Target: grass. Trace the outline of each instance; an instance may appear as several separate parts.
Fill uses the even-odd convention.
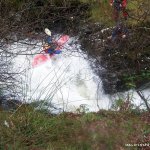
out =
[[[104,149],[109,150],[125,148],[125,144],[130,143],[134,143],[143,142],[144,136],[147,137],[150,135],[148,123],[144,118],[143,120],[143,114],[146,118],[147,115],[143,113],[137,114],[130,112],[101,111],[97,113],[89,113],[81,114],[65,113],[57,115],[52,115],[39,111],[35,111],[32,107],[24,105],[18,109],[16,113],[1,111],[0,114],[0,121],[1,119],[0,128],[0,132],[1,136],[0,141],[0,149],[16,150],[20,149],[27,150],[29,149],[34,150],[80,150],[99,150]]]
[[[30,149],[35,148],[46,148],[49,146],[57,148],[65,146],[66,141],[70,142],[69,143],[68,147],[69,146],[75,143],[71,140],[74,139],[76,132],[78,132],[79,123],[77,120],[75,121],[64,116],[59,116],[53,117],[49,115],[45,115],[44,113],[38,112],[29,107],[23,107],[25,108],[21,108],[14,114],[8,113],[6,116],[6,112],[1,113],[2,117],[1,119],[3,123],[4,123],[6,119],[7,123],[8,121],[9,127],[3,124],[1,127],[1,135],[5,135],[1,137],[2,139],[1,143],[2,147],[6,147],[23,148],[21,149],[28,148]]]
[[[100,22],[108,26],[111,26],[115,24],[112,17],[113,12],[113,8],[109,5],[109,0],[97,0],[93,1],[85,0],[81,0],[81,2],[88,3],[90,3],[91,7],[90,15],[91,13],[90,21],[99,22]],[[148,16],[148,14],[146,18],[144,16],[145,12],[145,10],[149,10],[150,6],[150,4],[148,0],[131,0],[133,1],[128,1],[127,6],[127,12],[129,13],[129,17],[128,21],[127,21],[129,25],[133,25],[133,26],[137,25],[142,22],[150,19]],[[122,14],[121,17],[122,19]],[[144,18],[144,21],[143,19]]]

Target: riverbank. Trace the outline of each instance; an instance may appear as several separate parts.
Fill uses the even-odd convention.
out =
[[[145,28],[142,28],[138,26],[134,27],[135,28],[128,27],[129,34],[128,34],[127,38],[123,39],[118,39],[113,42],[107,38],[112,34],[113,27],[106,28],[103,24],[99,23],[90,23],[92,24],[87,24],[81,29],[80,36],[80,40],[82,47],[83,51],[87,53],[90,59],[91,57],[94,61],[91,64],[96,74],[98,74],[102,79],[103,84],[105,92],[110,94],[112,93],[119,92],[127,90],[131,88],[139,88],[145,84],[150,82],[150,50],[149,29]],[[149,88],[149,86],[146,87]]]
[[[58,149],[63,150],[75,149],[73,150],[82,149],[90,150],[113,149],[117,149],[117,150],[130,148],[129,145],[136,144],[134,147],[135,149],[140,148],[148,149],[149,140],[150,140],[149,122],[150,117],[147,112],[133,111],[106,111],[102,110],[96,113],[86,113],[78,111],[77,113],[63,113],[58,115],[54,115],[48,114],[44,111],[40,110],[39,112],[32,107],[27,105],[22,105],[14,111],[10,111],[6,112],[1,110],[0,113],[1,124],[0,129],[1,137],[0,148],[3,149],[38,149],[42,150],[49,149],[54,150]]]
[[[143,88],[150,88],[150,43],[150,39],[149,35],[150,33],[149,26],[150,18],[146,12],[148,9],[149,5],[148,1],[141,1],[133,0],[132,2],[128,2],[127,7],[128,17],[129,18],[125,21],[120,14],[120,20],[123,24],[125,29],[128,31],[126,39],[120,38],[112,42],[108,37],[110,37],[115,26],[113,18],[112,19],[113,13],[112,9],[107,1],[97,1],[93,1],[90,8],[90,16],[82,26],[80,29],[80,40],[82,47],[83,51],[85,51],[88,55],[90,60],[92,59],[91,65],[95,71],[96,74],[102,78],[103,86],[105,93],[111,94],[128,90],[133,88],[143,90]],[[86,2],[90,2],[87,0],[83,1]],[[145,19],[143,17],[145,13]]]

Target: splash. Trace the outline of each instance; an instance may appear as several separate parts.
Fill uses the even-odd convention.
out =
[[[41,51],[42,43],[36,41],[36,44],[33,43],[28,45],[16,43],[10,47],[14,50],[14,47],[22,52],[26,52],[27,55],[18,55],[14,60],[14,69],[17,71],[23,72],[21,80],[22,86],[23,99],[27,102],[39,101],[43,101],[53,105],[57,108],[59,108],[64,111],[75,111],[80,108],[84,106],[88,107],[88,111],[97,111],[100,109],[107,109],[111,108],[113,100],[117,99],[118,95],[124,99],[128,92],[133,93],[133,100],[135,104],[140,105],[141,101],[139,97],[135,93],[130,91],[123,93],[117,93],[114,95],[108,95],[104,94],[102,86],[102,82],[100,78],[94,74],[92,69],[88,60],[88,56],[81,50],[81,46],[75,38],[71,38],[62,48],[62,54],[56,55],[52,58],[48,60],[40,66],[33,68],[32,65],[32,61],[35,54]]]

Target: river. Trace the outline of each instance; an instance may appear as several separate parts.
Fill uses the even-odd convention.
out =
[[[115,100],[121,98],[126,100],[128,98],[137,106],[141,106],[142,101],[135,91],[129,91],[122,93],[118,93],[111,95],[104,93],[102,86],[102,81],[93,71],[88,60],[88,56],[82,51],[77,37],[70,37],[70,39],[64,46],[62,50],[62,54],[56,55],[43,64],[36,67],[32,67],[32,63],[33,59],[37,53],[41,50],[42,46],[41,41],[27,41],[29,40],[20,41],[8,46],[9,50],[15,50],[18,54],[13,61],[14,65],[13,69],[17,72],[22,72],[19,78],[22,98],[21,98],[23,102],[31,103],[32,102],[38,102],[42,101],[42,107],[46,107],[54,113],[65,111],[71,111],[76,112],[77,110],[86,111],[97,111],[100,109],[110,109]],[[144,93],[147,98],[149,94],[149,90],[145,90]],[[51,109],[51,105],[59,109]]]

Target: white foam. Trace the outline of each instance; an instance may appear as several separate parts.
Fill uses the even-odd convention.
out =
[[[74,44],[70,45],[66,44],[63,49],[62,48],[63,53],[54,57],[45,63],[35,68],[31,66],[34,55],[18,55],[14,60],[14,69],[16,70],[23,71],[24,75],[22,78],[22,86],[24,95],[23,99],[27,100],[27,102],[43,100],[48,102],[52,102],[56,107],[62,108],[66,111],[74,111],[78,108],[84,104],[86,104],[90,111],[98,111],[99,108],[104,109],[109,109],[113,100],[113,99],[117,99],[116,95],[111,96],[103,93],[101,79],[94,74],[89,64],[87,55],[82,52],[79,44]],[[41,42],[37,46],[21,44],[16,44],[10,46],[13,50],[14,46],[18,51],[24,52],[28,49],[30,54],[35,52],[39,52],[41,48]],[[134,98],[135,96],[134,103],[140,106],[141,101],[138,95],[133,91]],[[74,42],[74,38],[71,38],[70,43]],[[126,93],[123,93],[119,95],[126,95]],[[150,93],[147,90],[146,93]]]

